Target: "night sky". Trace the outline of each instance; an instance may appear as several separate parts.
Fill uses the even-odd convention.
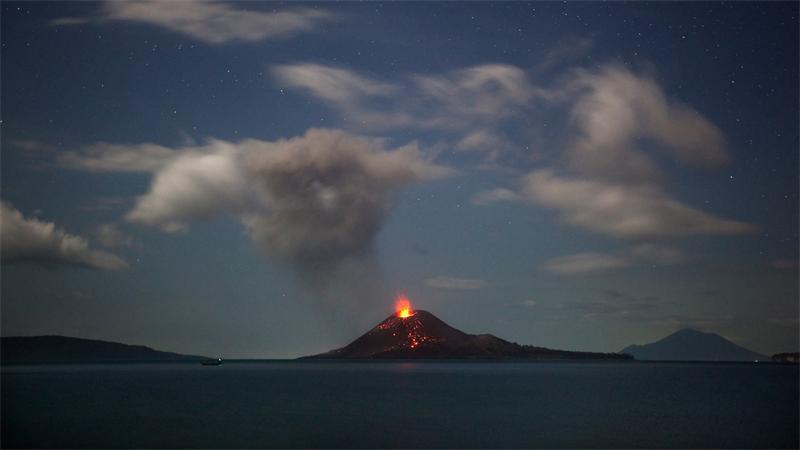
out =
[[[686,326],[717,333],[765,355],[798,348],[798,2],[707,3],[186,3],[2,2],[2,332],[3,336],[55,334],[142,344],[169,351],[239,358],[293,357],[340,347],[392,313],[397,293],[467,333],[491,333],[511,341],[569,350],[617,351],[630,344],[650,342]]]

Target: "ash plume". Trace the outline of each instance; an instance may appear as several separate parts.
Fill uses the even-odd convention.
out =
[[[239,217],[252,241],[266,254],[286,264],[294,270],[304,285],[329,297],[324,303],[352,303],[354,298],[363,298],[367,295],[354,292],[351,286],[379,285],[379,270],[372,252],[372,243],[392,210],[393,196],[403,188],[422,182],[452,175],[454,170],[432,163],[414,142],[402,147],[389,149],[385,140],[353,135],[340,130],[310,129],[302,136],[270,142],[252,139],[238,142],[211,140],[204,145],[162,150],[156,163],[142,165],[138,158],[149,157],[141,152],[142,146],[116,145],[108,149],[114,153],[111,166],[95,164],[95,160],[110,161],[100,146],[72,157],[82,166],[108,171],[136,171],[154,174],[149,191],[137,199],[135,207],[125,216],[128,221],[174,233],[184,231],[193,223],[225,215]],[[334,288],[339,283],[347,289]]]

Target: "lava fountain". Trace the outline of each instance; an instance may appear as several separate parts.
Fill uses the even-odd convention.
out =
[[[414,313],[411,307],[411,304],[407,297],[403,294],[397,296],[395,303],[395,308],[397,317],[405,319],[413,315]]]

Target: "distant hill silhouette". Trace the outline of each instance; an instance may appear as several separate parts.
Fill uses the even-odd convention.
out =
[[[60,336],[35,336],[31,337],[0,337],[0,362],[5,363],[98,362],[116,362],[173,361],[204,360],[208,358],[202,356],[188,355],[158,351],[145,346]]]
[[[455,358],[496,359],[509,358],[540,359],[611,359],[624,360],[630,357],[612,353],[596,353],[563,351],[512,343],[489,334],[471,335],[450,326],[427,311],[417,310],[408,317],[390,316],[366,333],[345,347],[304,358],[331,359],[348,358],[346,359],[412,358],[416,359]]]
[[[800,353],[795,352],[793,353],[781,353],[775,354],[771,356],[772,361],[776,362],[785,363],[800,363]]]
[[[643,345],[632,345],[625,348],[621,352],[632,356],[638,360],[706,361],[769,361],[769,357],[754,352],[738,345],[714,333],[703,332],[692,329],[683,329],[655,342]]]

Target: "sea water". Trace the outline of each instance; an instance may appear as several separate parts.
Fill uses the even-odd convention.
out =
[[[798,366],[764,364],[649,363],[405,362],[226,361],[222,366],[202,366],[198,363],[114,364],[11,366],[2,367],[0,412],[3,447],[71,448],[322,447],[434,447],[438,448],[543,447],[798,448]]]

